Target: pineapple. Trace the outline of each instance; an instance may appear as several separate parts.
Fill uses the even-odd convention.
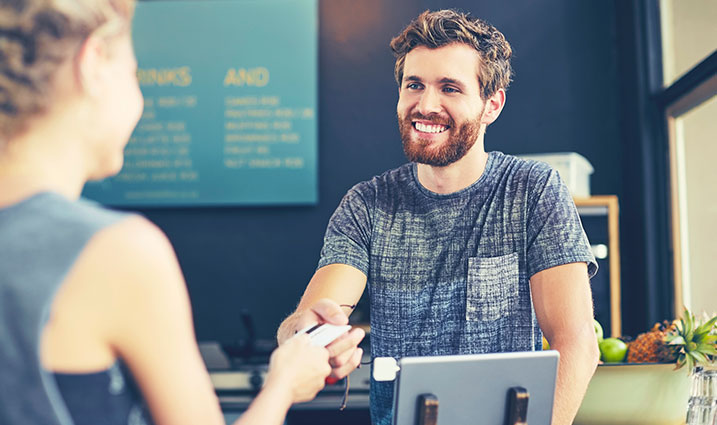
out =
[[[650,331],[639,335],[636,339],[628,344],[627,362],[632,363],[647,363],[674,362],[678,356],[678,348],[667,344],[666,337],[677,329],[676,324],[665,321],[662,323],[656,323]]]
[[[669,333],[665,339],[669,346],[676,348],[678,354],[676,370],[686,365],[689,367],[687,369],[690,373],[697,364],[712,364],[717,356],[717,315],[709,319],[706,318],[704,323],[698,323],[694,315],[687,310],[685,310],[684,318],[681,319],[677,325],[675,330]]]

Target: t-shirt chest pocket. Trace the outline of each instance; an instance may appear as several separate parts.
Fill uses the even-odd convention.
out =
[[[493,321],[509,313],[515,305],[518,299],[519,263],[518,253],[512,253],[507,255],[486,258],[474,257],[469,258],[468,265],[466,300],[466,320],[473,321]]]

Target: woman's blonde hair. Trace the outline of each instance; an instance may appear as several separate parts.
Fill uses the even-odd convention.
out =
[[[44,112],[53,101],[53,76],[60,65],[77,54],[79,47],[93,33],[107,38],[129,29],[134,9],[134,0],[3,0],[0,4],[0,149],[8,139],[24,130],[28,120]]]

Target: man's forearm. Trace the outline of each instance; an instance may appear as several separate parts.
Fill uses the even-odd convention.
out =
[[[550,346],[560,352],[552,425],[571,425],[581,404],[588,385],[596,369],[599,357],[599,353],[594,333],[591,328],[589,333],[576,338],[563,341],[556,341]]]
[[[356,268],[343,264],[332,264],[320,268],[314,275],[308,285],[296,310],[282,322],[277,332],[277,339],[280,344],[292,336],[298,330],[312,323],[325,322],[336,324],[346,324],[349,312],[342,310],[341,305],[355,305],[359,300],[366,286],[366,275]]]

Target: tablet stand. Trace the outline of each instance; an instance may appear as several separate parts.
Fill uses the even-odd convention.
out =
[[[505,425],[527,425],[527,411],[529,395],[526,389],[522,387],[511,387],[508,392],[508,400]],[[439,400],[434,394],[422,394],[418,397],[417,404],[417,408],[416,425],[437,425]]]
[[[417,425],[437,425],[438,407],[439,404],[438,399],[434,394],[420,394],[418,400]]]

